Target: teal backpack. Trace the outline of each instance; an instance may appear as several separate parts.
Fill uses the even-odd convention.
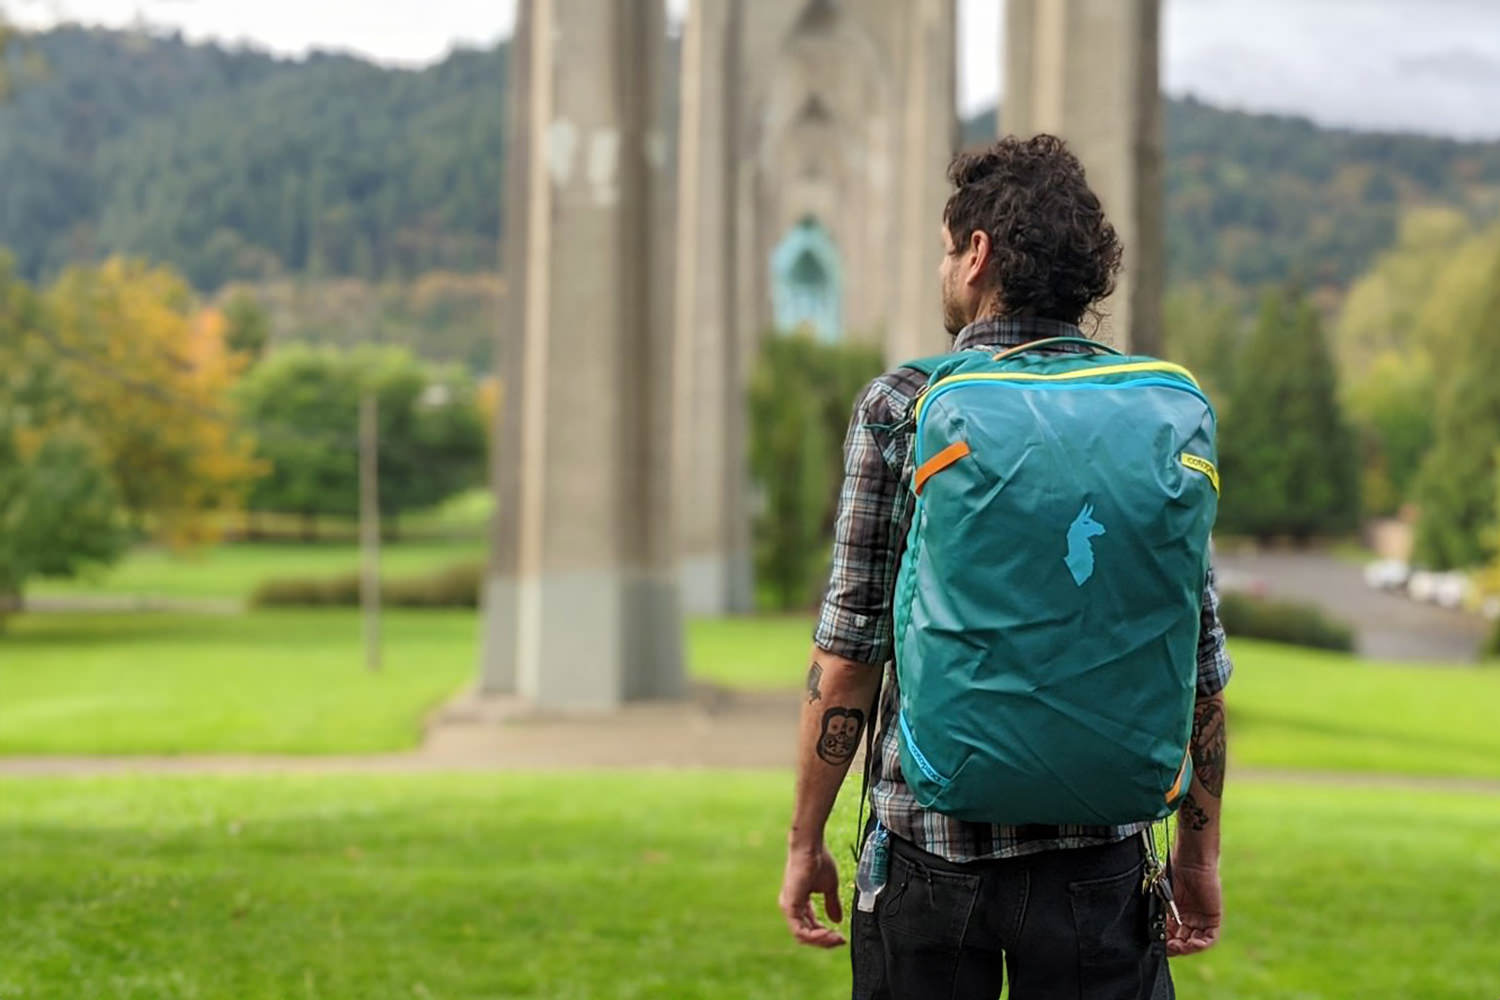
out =
[[[1076,341],[1104,354],[1046,352],[1064,337],[994,355],[969,350],[910,364],[930,379],[912,410],[915,512],[898,578],[894,611],[902,772],[920,806],[962,819],[1003,824],[1119,825],[1164,817],[1176,809],[1192,778],[1189,745],[1202,600],[1219,489],[1213,408],[1187,369],[1152,358],[1120,355],[1092,341]]]

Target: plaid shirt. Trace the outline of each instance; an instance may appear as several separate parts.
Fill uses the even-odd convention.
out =
[[[1146,823],[1117,827],[1000,826],[958,820],[920,807],[902,778],[896,718],[900,703],[894,668],[893,597],[898,567],[914,508],[909,428],[904,427],[913,402],[928,380],[920,373],[904,366],[875,379],[858,400],[845,444],[845,476],[836,517],[832,575],[813,640],[820,649],[857,662],[887,666],[879,714],[881,719],[872,766],[871,805],[876,819],[890,831],[929,852],[955,862],[1019,856],[1047,850],[1111,843],[1140,832]],[[1082,335],[1073,325],[1031,317],[981,320],[962,330],[953,350],[999,350],[1047,337]],[[1226,686],[1232,669],[1217,611],[1218,603],[1211,570],[1203,595],[1197,690],[1200,697],[1216,694]],[[1059,344],[1058,351],[1083,349]]]

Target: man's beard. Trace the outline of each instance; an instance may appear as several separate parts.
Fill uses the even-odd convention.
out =
[[[943,291],[942,301],[944,317],[944,326],[951,338],[956,339],[959,334],[968,323],[961,306],[945,287]]]

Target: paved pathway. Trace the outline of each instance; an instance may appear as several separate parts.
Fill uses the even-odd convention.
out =
[[[47,596],[27,596],[24,600],[24,611],[30,614],[127,614],[150,613],[229,615],[239,614],[246,610],[244,601],[231,598],[187,598],[143,595],[67,594]]]
[[[1221,554],[1215,559],[1218,572],[1237,583],[1250,579],[1263,582],[1271,595],[1317,604],[1333,615],[1350,623],[1356,629],[1358,652],[1370,658],[1391,660],[1474,661],[1488,629],[1488,623],[1478,616],[1418,603],[1403,596],[1366,587],[1360,567],[1321,553],[1273,552],[1248,555]]]

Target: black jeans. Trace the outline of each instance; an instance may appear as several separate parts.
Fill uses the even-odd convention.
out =
[[[893,836],[888,880],[871,913],[853,911],[851,950],[854,1000],[998,1000],[1008,969],[1011,1000],[1168,1000],[1174,996],[1167,967],[1160,912],[1155,896],[1141,893],[1143,850],[1139,837],[1104,846],[1044,852],[1026,857],[960,864],[945,861]]]

